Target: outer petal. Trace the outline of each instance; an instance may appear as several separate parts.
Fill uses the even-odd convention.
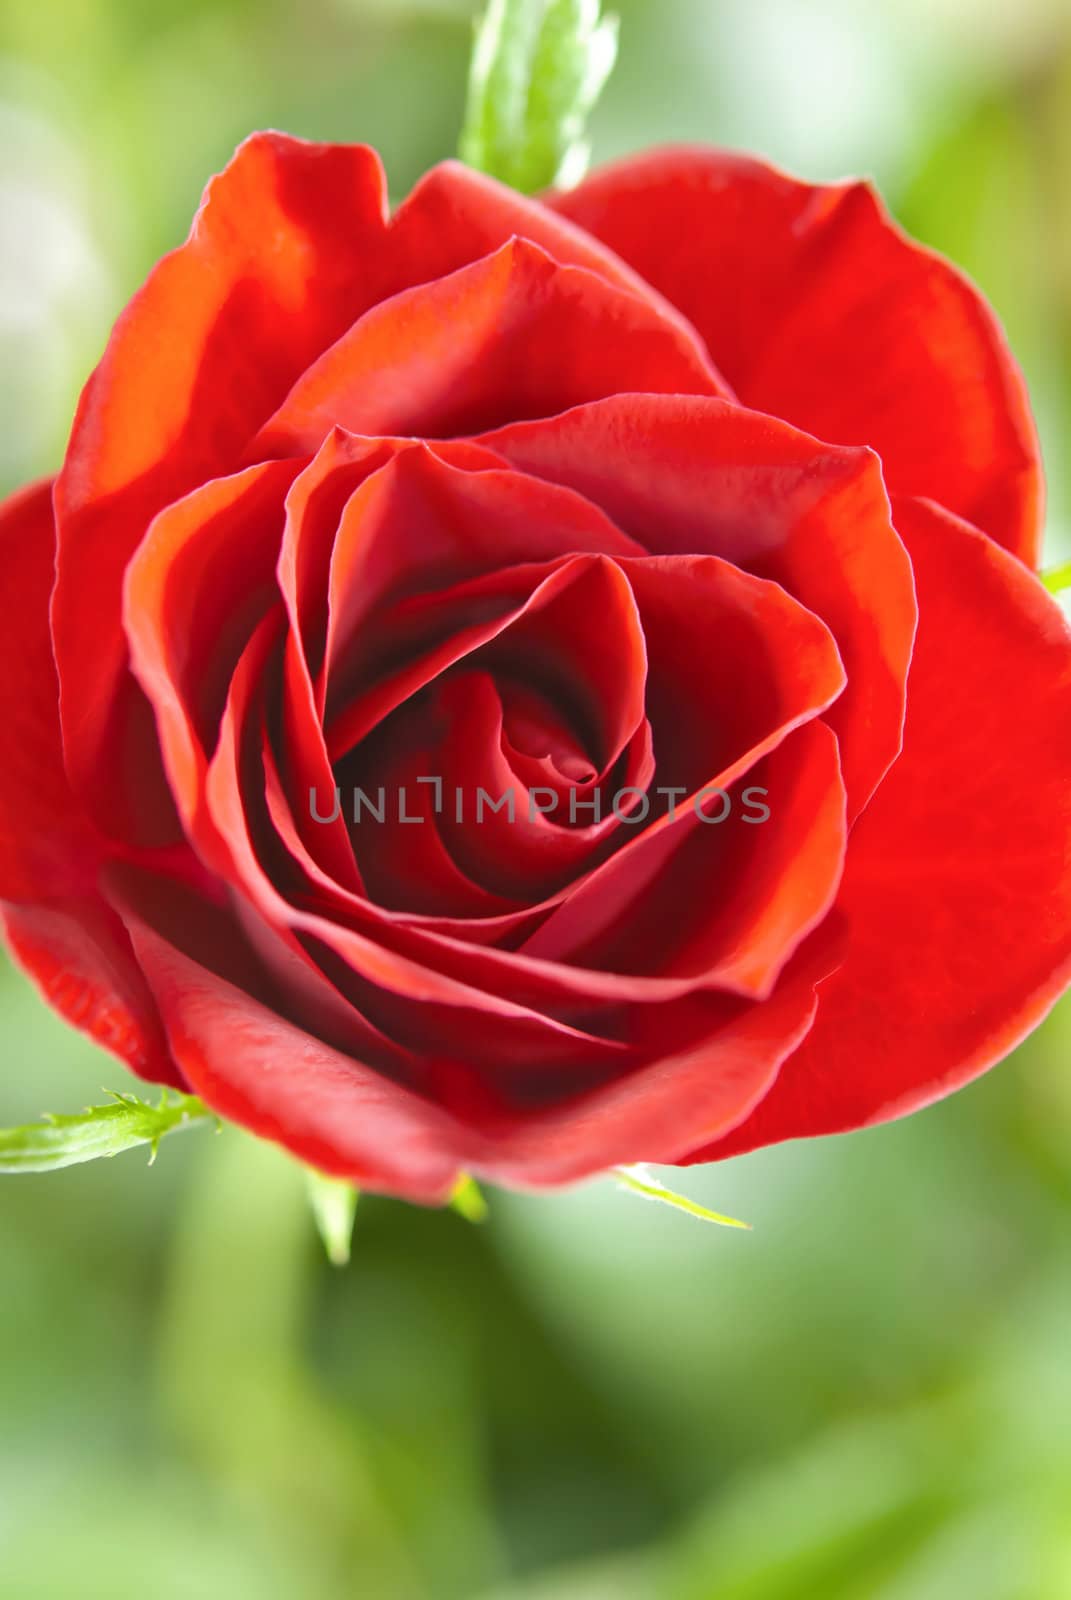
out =
[[[452,1149],[449,1119],[426,1101],[285,1020],[245,992],[189,958],[131,916],[135,942],[159,1000],[173,1051],[191,1085],[216,1112],[279,1142],[315,1166],[417,1201],[444,1202],[460,1165]]]
[[[616,1163],[671,1158],[690,1135],[732,1124],[761,1093],[784,1056],[805,1032],[814,1010],[813,987],[805,966],[762,1006],[702,999],[689,1019],[691,1042],[671,1047],[652,1063],[545,1113],[532,1106],[517,1112],[486,1104],[463,1120],[288,1023],[242,990],[192,960],[131,916],[133,939],[160,1001],[173,1051],[191,1085],[221,1114],[287,1146],[316,1166],[379,1189],[431,1204],[445,1200],[460,1166],[494,1181],[526,1186],[553,1185],[595,1174]],[[444,1069],[460,1075],[462,1064],[446,1061]]]
[[[1060,610],[1033,578],[977,531],[924,501],[900,501],[895,508],[897,523],[912,553],[919,590],[920,620],[903,754],[851,836],[840,905],[848,923],[848,944],[843,967],[822,985],[816,1026],[752,1116],[729,1139],[694,1152],[689,1161],[709,1160],[789,1137],[842,1131],[905,1114],[949,1093],[1000,1060],[1037,1024],[1071,980],[1071,632]]]
[[[145,1077],[167,1082],[181,1082],[168,1056],[153,1003],[122,925],[96,890],[100,843],[69,790],[60,749],[56,677],[48,628],[48,599],[53,573],[54,539],[50,483],[23,490],[0,508],[0,568],[4,575],[0,629],[0,677],[5,689],[5,715],[0,721],[0,917],[13,954],[57,1011]]]
[[[39,989],[44,999],[68,1022],[118,1057],[141,1078],[185,1088],[187,1083],[170,1055],[154,1000],[121,920],[101,896],[94,892],[82,897],[39,906],[0,904],[0,918],[14,957]]]
[[[117,323],[103,359],[82,395],[56,497],[60,544],[53,613],[67,761],[76,785],[87,784],[102,818],[116,808],[112,774],[128,763],[132,747],[142,768],[140,805],[118,820],[125,830],[155,843],[169,834],[162,772],[147,768],[144,750],[151,742],[151,715],[125,671],[126,655],[120,624],[122,572],[151,518],[161,507],[234,463],[242,448],[305,367],[378,297],[381,247],[386,227],[384,181],[377,157],[367,148],[311,145],[275,134],[257,134],[243,145],[226,171],[211,183],[187,243],[160,262]]]
[[[744,403],[785,418],[829,441],[870,445],[880,453],[892,491],[931,497],[972,521],[1031,565],[1038,559],[1041,483],[1039,450],[1023,383],[993,312],[971,284],[946,261],[906,238],[866,183],[808,186],[748,157],[724,151],[683,148],[648,153],[607,167],[576,189],[549,201],[559,212],[592,231],[685,313],[707,342],[712,357]]]
[[[59,734],[57,681],[48,624],[49,596],[53,580],[55,540],[52,510],[52,482],[46,481],[25,489],[0,506],[0,607],[0,677],[5,695],[4,714],[0,721],[0,898],[32,901],[67,892],[91,879],[95,837],[72,796],[65,773]]]
[[[651,1013],[650,1026],[667,1040],[660,1054],[647,1065],[542,1116],[532,1115],[509,1128],[490,1124],[468,1167],[491,1180],[521,1186],[553,1185],[591,1176],[612,1166],[643,1161],[673,1161],[701,1126],[711,1131],[736,1125],[775,1075],[779,1064],[806,1033],[814,1013],[814,987],[805,974],[811,954],[802,951],[799,966],[770,999],[758,1004],[737,1004],[712,996],[698,996],[692,1004],[692,1028],[706,1013],[706,1029],[689,1043],[676,1047],[670,1042],[670,1022],[680,1023],[678,1013]]]

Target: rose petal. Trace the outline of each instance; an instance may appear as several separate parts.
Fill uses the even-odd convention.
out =
[[[310,1035],[160,938],[146,924],[129,917],[134,942],[159,1002],[173,1051],[191,1088],[221,1115],[282,1144],[310,1165],[375,1189],[431,1204],[441,1204],[450,1194],[460,1163],[453,1152],[449,1118],[416,1094]]]
[[[1041,521],[1041,474],[1038,444],[1022,379],[993,312],[972,285],[946,261],[905,237],[868,184],[809,185],[744,155],[710,149],[672,148],[631,157],[596,172],[584,184],[548,203],[606,243],[686,315],[704,337],[714,359],[743,403],[786,419],[827,440],[876,448],[892,491],[931,497],[970,520],[1032,565],[1037,560]]]
[[[263,858],[272,845],[260,758],[263,724],[263,673],[264,627],[252,639],[233,678],[218,747],[208,771],[207,800],[218,834],[227,841],[232,857],[232,881],[270,925],[288,928],[325,953],[332,981],[374,1025],[409,1049],[427,1053],[429,1039],[434,1052],[472,1061],[511,1053],[519,1060],[559,1062],[566,1058],[602,1064],[619,1056],[622,1048],[612,1038],[595,1036],[569,1022],[541,1013],[508,996],[488,994],[438,968],[398,953],[387,944],[354,927],[339,926],[320,913],[291,904],[277,890]],[[370,904],[357,900],[355,910],[374,923]]]
[[[363,481],[342,510],[330,560],[329,617],[324,676],[318,684],[318,704],[337,709],[351,700],[342,667],[352,670],[355,648],[365,657],[372,652],[368,639],[394,637],[395,620],[384,621],[399,601],[424,596],[438,606],[437,596],[466,581],[507,569],[579,553],[636,554],[641,548],[618,531],[605,514],[576,493],[507,469],[464,470],[439,455],[439,447],[413,444]],[[398,539],[398,528],[405,527],[407,538]]]
[[[719,380],[675,322],[664,319],[652,302],[615,287],[583,267],[563,266],[531,242],[515,238],[489,256],[432,283],[404,291],[377,304],[301,375],[280,407],[261,430],[251,450],[254,456],[312,453],[336,424],[354,433],[442,437],[479,432],[510,420],[554,414],[582,402],[627,390],[718,395]]]
[[[520,948],[523,954],[617,974],[636,974],[636,995],[646,993],[645,977],[685,980],[757,998],[768,996],[787,961],[832,905],[841,878],[845,849],[844,799],[835,735],[818,719],[796,730],[727,794],[732,809],[721,822],[694,823],[686,810],[682,826],[635,845],[630,857],[616,857],[578,886]]]
[[[682,1141],[733,1124],[763,1091],[785,1055],[806,1031],[813,1013],[813,980],[804,967],[762,1006],[706,999],[694,1008],[682,1030],[689,1043],[665,1052],[650,1064],[548,1111],[526,1108],[511,1115],[485,1104],[481,1125],[469,1124],[289,1023],[244,991],[191,959],[128,913],[132,938],[162,1008],[172,1049],[189,1084],[220,1114],[288,1147],[304,1161],[368,1187],[432,1204],[443,1202],[461,1168],[493,1181],[529,1187],[563,1183],[636,1160],[672,1160]]]
[[[52,480],[25,488],[0,505],[0,569],[3,573],[0,637],[0,677],[8,697],[0,724],[0,897],[35,900],[65,894],[92,881],[98,847],[95,835],[70,790],[63,762],[58,719],[58,689],[48,622],[49,597],[53,581],[55,540],[52,510]]]
[[[208,757],[213,748],[234,667],[258,622],[272,609],[280,609],[275,572],[284,519],[284,499],[301,463],[289,461],[263,464],[236,475],[211,481],[159,513],[127,570],[124,588],[124,622],[133,670],[155,711],[162,751],[171,786],[187,830],[196,830]]]
[[[95,893],[42,905],[0,904],[0,918],[14,958],[39,989],[44,999],[68,1022],[123,1061],[134,1073],[147,1080],[186,1089],[188,1085],[170,1053],[156,1004],[121,920],[101,896]]]
[[[96,889],[102,844],[69,789],[61,752],[56,677],[48,625],[48,600],[53,578],[54,542],[51,483],[41,483],[20,492],[0,507],[0,564],[4,610],[0,632],[0,672],[8,697],[0,724],[0,918],[14,958],[60,1014],[147,1079],[181,1085],[181,1079],[169,1057],[153,1003],[122,926]]]
[[[320,678],[326,644],[330,572],[341,520],[351,497],[358,493],[366,481],[400,457],[414,457],[451,467],[466,475],[502,468],[506,464],[490,450],[466,440],[437,441],[416,446],[411,438],[365,437],[334,428],[307,467],[299,474],[287,498],[287,516],[278,572],[292,631],[312,676]],[[322,712],[322,691],[316,700]]]
[[[538,246],[563,265],[581,266],[637,297],[649,301],[664,321],[673,322],[710,372],[709,359],[696,332],[678,310],[621,259],[586,231],[563,218],[538,200],[525,197],[501,183],[456,161],[445,161],[423,176],[395,213],[390,224],[390,252],[399,287],[442,277],[496,250],[517,236]],[[718,393],[732,399],[732,392],[717,373]]]
[[[711,996],[698,996],[689,1004],[687,1021],[691,1042],[675,1048],[671,1042],[677,1019],[671,1007],[650,1015],[648,1026],[666,1040],[662,1050],[646,1065],[551,1111],[487,1125],[484,1145],[465,1160],[466,1169],[491,1181],[523,1187],[561,1184],[593,1175],[617,1165],[651,1161],[675,1161],[699,1128],[727,1130],[743,1118],[775,1077],[779,1064],[806,1035],[814,1014],[814,982],[803,975],[784,982],[769,1000],[754,1005]]]
[[[858,814],[900,748],[905,681],[916,624],[911,565],[893,526],[878,463],[870,452],[823,445],[775,419],[715,400],[652,396],[618,396],[554,418],[496,430],[486,441],[521,469],[570,486],[603,508],[621,528],[655,554],[709,552],[780,584],[825,621],[838,643],[849,684],[827,719],[838,735],[851,818]]]
[[[880,1122],[922,1107],[967,1082],[1003,1058],[1042,1018],[1071,978],[1071,631],[1059,608],[1027,571],[976,530],[927,502],[899,500],[894,513],[914,561],[920,604],[919,637],[911,673],[904,752],[851,836],[840,904],[849,937],[842,968],[821,986],[817,1024],[750,1119],[726,1141],[697,1150],[688,1160],[713,1159],[784,1138],[829,1133]]]
[[[314,145],[267,132],[246,140],[227,169],[210,184],[188,241],[160,262],[117,322],[103,359],[83,393],[56,493],[59,551],[53,616],[67,759],[75,782],[89,791],[102,821],[119,834],[149,842],[170,838],[161,769],[147,762],[144,734],[152,719],[126,671],[126,652],[120,624],[122,573],[150,520],[161,507],[220,472],[231,470],[247,441],[301,372],[378,296],[380,245],[386,228],[384,179],[377,156],[366,147]],[[115,773],[142,766],[139,805],[119,805]]]

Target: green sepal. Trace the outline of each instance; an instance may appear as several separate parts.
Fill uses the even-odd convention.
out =
[[[1071,560],[1041,575],[1042,582],[1049,591],[1055,595],[1071,588]]]
[[[642,1165],[614,1167],[610,1169],[622,1188],[651,1200],[666,1204],[697,1218],[717,1225],[740,1229],[750,1230],[751,1224],[714,1211],[667,1188]]]
[[[468,1174],[462,1174],[457,1180],[448,1200],[448,1206],[470,1223],[477,1224],[485,1222],[489,1214],[487,1203],[477,1183]]]
[[[154,1106],[130,1093],[114,1092],[111,1104],[89,1107],[79,1114],[47,1114],[41,1122],[0,1130],[0,1173],[43,1172],[111,1156],[143,1144],[150,1146],[150,1164],[155,1158],[160,1140],[168,1133],[205,1121],[219,1121],[199,1098],[163,1088],[158,1106]]]
[[[359,1190],[351,1182],[330,1177],[312,1168],[305,1168],[308,1197],[315,1222],[329,1260],[335,1267],[349,1264]]]

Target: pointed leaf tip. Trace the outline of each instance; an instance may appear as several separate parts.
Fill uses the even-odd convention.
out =
[[[611,1169],[620,1187],[648,1199],[668,1205],[699,1219],[722,1226],[750,1231],[751,1224],[714,1211],[667,1188],[642,1164],[622,1166]]]
[[[333,1266],[345,1266],[350,1262],[352,1238],[359,1191],[351,1182],[330,1177],[312,1168],[306,1168],[307,1192],[315,1223],[329,1260]]]
[[[1041,578],[1043,583],[1050,593],[1056,595],[1071,589],[1071,560],[1042,574]]]
[[[485,1222],[489,1214],[487,1203],[476,1182],[469,1175],[462,1175],[457,1181],[451,1194],[448,1203],[452,1209],[471,1223],[478,1224]]]

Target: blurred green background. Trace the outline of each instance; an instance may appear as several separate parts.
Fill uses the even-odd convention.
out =
[[[1071,1585],[1071,1012],[1065,1007],[1007,1065],[953,1100],[907,1122],[844,1139],[777,1149],[675,1179],[692,1194],[755,1223],[751,1235],[707,1229],[600,1183],[544,1199],[493,1193],[488,1225],[364,1199],[350,1269],[328,1269],[305,1212],[300,1172],[283,1155],[233,1131],[171,1139],[151,1172],[139,1157],[0,1183],[0,1595],[10,1600],[777,1600],[1068,1600]],[[56,466],[77,391],[121,306],[159,254],[183,238],[205,181],[253,126],[379,145],[396,195],[456,144],[472,8],[462,0],[7,0],[0,26],[0,489]],[[593,123],[596,158],[682,136],[748,146],[811,178],[872,173],[907,226],[972,272],[997,305],[1031,381],[1051,471],[1051,560],[1071,554],[1071,479],[1066,462],[1071,389],[1071,20],[1065,0],[985,6],[962,0],[622,0],[621,62]],[[124,1072],[50,1017],[18,976],[3,974],[0,1122],[13,1123],[126,1086]]]

